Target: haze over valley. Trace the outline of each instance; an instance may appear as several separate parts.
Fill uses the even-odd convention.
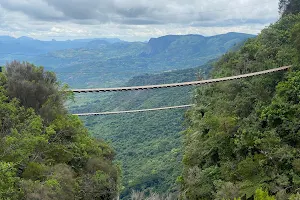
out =
[[[92,39],[68,41],[42,41],[25,38],[14,39],[9,37],[2,37],[0,41],[3,45],[0,49],[1,56],[0,63],[4,64],[15,59],[33,62],[57,73],[61,81],[68,83],[72,87],[82,88],[93,87],[116,86],[125,85],[128,80],[132,77],[147,73],[157,73],[166,71],[196,67],[201,65],[220,56],[236,45],[238,45],[246,39],[254,36],[249,34],[235,33],[227,33],[229,34],[218,35],[210,37],[206,37],[199,35],[171,35],[150,39],[149,42],[127,42],[116,39]]]

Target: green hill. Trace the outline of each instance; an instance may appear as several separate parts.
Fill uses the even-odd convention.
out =
[[[192,200],[207,199],[233,199],[241,197],[243,199],[263,199],[292,200],[299,199],[300,175],[300,160],[299,156],[300,148],[299,122],[300,114],[299,100],[300,88],[300,57],[300,14],[297,15],[286,15],[276,23],[267,28],[256,38],[248,41],[236,52],[228,53],[217,62],[212,73],[212,77],[221,77],[263,70],[285,65],[293,65],[293,69],[288,72],[281,72],[268,75],[223,83],[197,88],[195,99],[197,106],[189,111],[187,115],[187,128],[184,133],[184,156],[183,160],[184,166],[183,174],[179,179],[181,183],[181,198]],[[268,192],[275,197],[268,197]],[[280,1],[286,3],[291,1]]]
[[[88,200],[97,199],[115,199],[119,196],[120,184],[120,168],[112,162],[115,155],[111,147],[102,141],[92,138],[78,117],[68,114],[63,104],[69,97],[69,93],[58,83],[54,73],[45,71],[42,67],[37,67],[28,63],[21,63],[16,61],[6,65],[6,71],[0,73],[0,195],[0,199],[7,200],[15,200],[19,199],[30,200],[34,199],[39,200],[65,200],[84,199]]]

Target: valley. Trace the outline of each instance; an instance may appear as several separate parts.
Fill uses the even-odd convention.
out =
[[[0,200],[232,200],[299,200],[300,174],[300,0],[283,0],[266,2],[244,1],[225,1],[217,0],[213,2],[185,1],[92,1],[16,0],[0,1],[0,63]],[[176,83],[172,85],[157,86],[157,85]],[[209,36],[190,33],[202,33]],[[181,83],[193,81],[197,83]]]
[[[206,37],[198,35],[168,36],[150,39],[148,43],[136,42],[127,42],[116,40],[108,41],[104,40],[72,41],[61,43],[65,49],[48,52],[42,55],[27,56],[23,55],[19,58],[39,64],[57,73],[59,80],[73,88],[127,86],[132,86],[192,81],[206,78],[213,64],[204,64],[210,62],[236,46],[240,45],[246,39],[255,36],[238,33],[228,33],[228,34]],[[179,188],[175,181],[182,171],[182,136],[180,132],[184,130],[184,114],[186,109],[174,110],[125,115],[90,117],[82,117],[82,119],[94,137],[110,142],[117,153],[117,162],[120,162],[123,174],[123,188],[121,196],[125,199],[129,198],[132,190],[152,190],[161,194],[177,192]],[[193,102],[193,95],[194,87],[163,89],[152,91],[145,91],[105,94],[76,94],[73,101],[69,101],[67,105],[72,113],[93,112],[141,109],[188,104]],[[50,42],[49,49],[58,47]]]

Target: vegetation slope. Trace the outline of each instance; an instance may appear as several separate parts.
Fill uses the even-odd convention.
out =
[[[205,37],[197,35],[181,36],[167,36],[150,40],[149,43],[106,42],[102,40],[88,41],[71,41],[63,43],[53,41],[46,44],[40,41],[24,38],[17,39],[9,38],[1,38],[0,47],[4,45],[10,47],[5,53],[9,50],[13,53],[20,53],[20,58],[36,62],[60,72],[60,79],[77,86],[83,87],[82,84],[102,86],[117,85],[130,78],[133,74],[165,70],[199,65],[209,59],[214,58],[241,41],[253,35],[230,33],[212,37]],[[128,196],[132,189],[153,188],[156,192],[175,191],[175,181],[181,170],[181,155],[179,150],[181,141],[179,133],[182,129],[182,123],[184,110],[178,110],[147,116],[142,116],[145,129],[137,126],[142,117],[137,115],[129,119],[125,117],[118,118],[106,117],[98,123],[99,118],[89,119],[86,123],[97,137],[111,140],[119,153],[118,160],[122,160],[124,169],[124,194]],[[75,107],[74,111],[79,112],[124,109],[147,108],[188,103],[190,99],[192,88],[183,88],[161,91],[130,93],[125,95],[107,96],[96,101],[98,97],[92,96],[92,102],[89,106]],[[144,75],[131,80],[127,85],[157,84],[162,83],[195,80],[198,69],[188,69],[183,71],[171,72],[160,75]],[[53,48],[63,48],[64,44],[67,48],[73,48],[72,44],[82,48],[53,52],[46,55],[26,57],[24,49],[32,55],[49,51]],[[61,105],[58,109],[47,101],[47,109],[36,114],[53,115],[45,112],[57,112],[64,109]],[[30,100],[25,100],[20,106],[25,102],[33,102],[27,107],[41,107],[46,105],[36,104],[34,100],[38,94],[29,92]],[[26,96],[29,90],[15,88],[15,92]],[[90,96],[79,98],[77,105],[85,104]],[[139,147],[131,153],[132,146],[140,142]],[[33,47],[45,48],[38,51],[29,51]],[[16,55],[8,55],[1,59],[11,59]],[[123,129],[115,124],[120,122],[124,125]],[[144,141],[143,134],[148,135],[149,139]],[[51,96],[52,101],[56,101],[57,96]],[[187,56],[191,59],[178,58]],[[137,59],[144,63],[136,62]],[[150,62],[155,61],[150,67]],[[134,158],[139,154],[139,159]],[[100,76],[95,77],[98,72]],[[167,142],[170,145],[164,146]],[[141,169],[141,173],[136,171]],[[182,66],[177,63],[181,62]],[[164,158],[166,161],[161,162]]]
[[[299,69],[300,45],[300,16],[296,10],[300,8],[287,5],[300,1],[290,1],[281,1],[281,7],[289,10],[283,10],[284,15],[278,22],[263,30],[259,36],[246,42],[239,51],[226,54],[216,63],[212,74],[214,78],[253,72],[286,65],[294,65],[290,72],[281,72],[263,76],[234,81],[198,88],[195,97],[197,106],[188,112],[186,122],[188,127],[184,133],[184,156],[183,160],[184,166],[183,174],[179,179],[181,183],[181,198],[190,200],[231,199],[242,197],[244,199],[253,199],[256,190],[261,187],[275,197],[265,197],[259,199],[299,199],[299,196],[292,196],[299,192],[300,182],[300,134],[299,130],[300,108],[300,73]]]
[[[12,62],[6,66],[6,71],[0,74],[0,199],[7,200],[50,200],[54,199],[58,200],[91,199],[115,199],[119,193],[120,172],[119,167],[113,164],[114,152],[107,144],[102,141],[91,138],[79,118],[68,114],[63,105],[65,101],[70,95],[58,83],[54,74],[46,71],[41,67],[36,67],[28,63]]]

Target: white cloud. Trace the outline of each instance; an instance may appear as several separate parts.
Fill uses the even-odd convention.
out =
[[[145,40],[149,38],[169,34],[199,34],[210,35],[232,31],[252,33],[257,33],[268,24],[275,21],[278,17],[278,3],[274,0],[212,0],[208,1],[200,0],[142,0],[138,1],[134,0],[47,0],[0,0],[0,34],[18,36],[25,35],[43,39],[60,38],[64,39],[69,38],[104,37],[118,37],[122,39],[133,40]]]

